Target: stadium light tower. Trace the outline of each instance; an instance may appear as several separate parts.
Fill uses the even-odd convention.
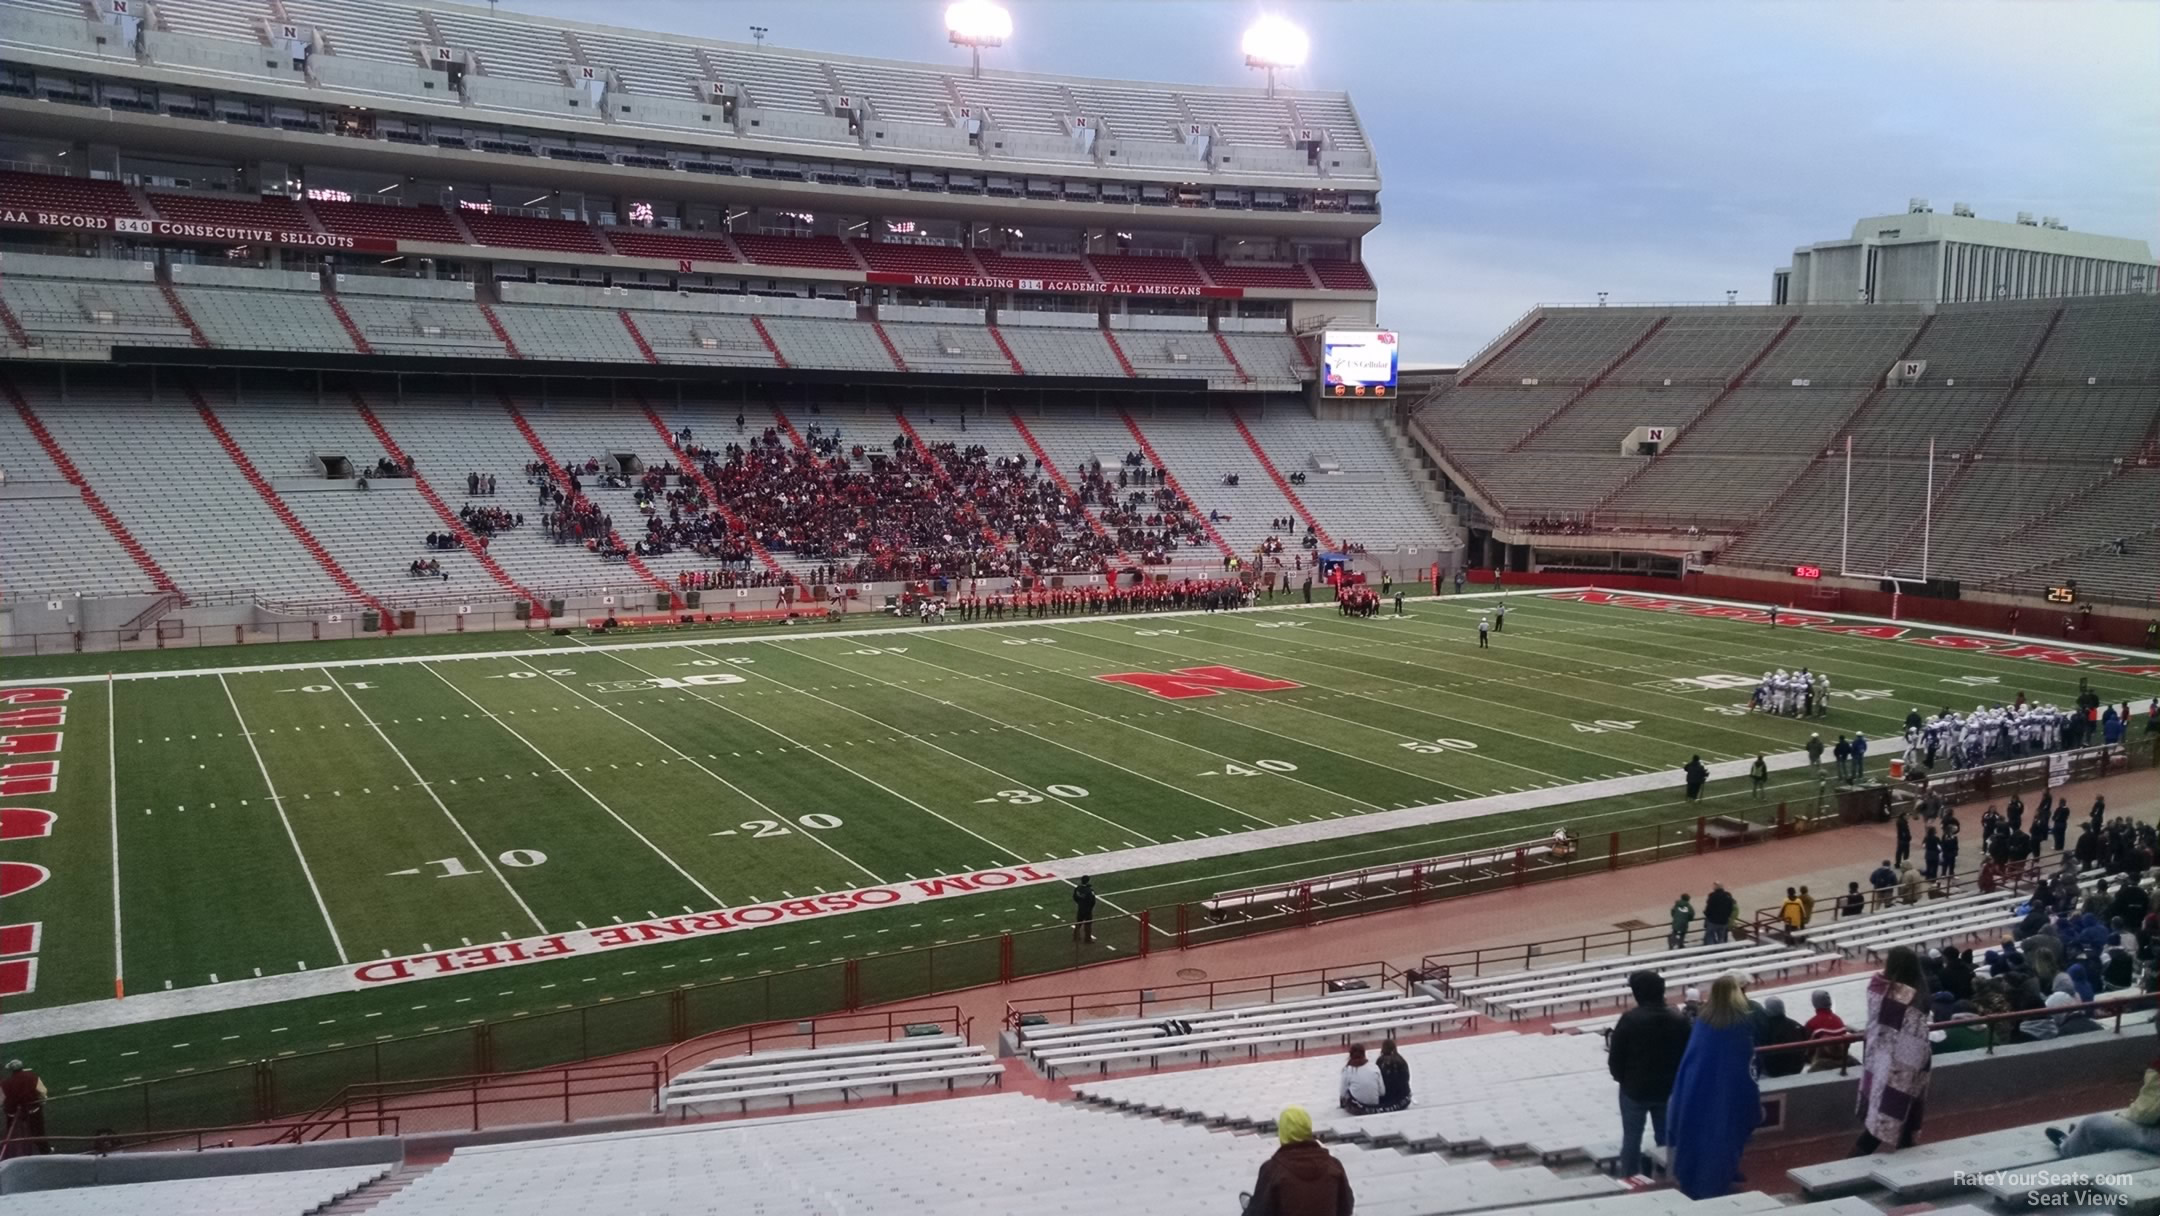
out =
[[[1309,38],[1305,32],[1282,17],[1263,16],[1244,32],[1242,46],[1247,67],[1264,69],[1268,75],[1267,95],[1275,96],[1275,77],[1277,69],[1294,69],[1304,66],[1309,52]]]
[[[981,50],[985,47],[1000,47],[1012,33],[1012,20],[1008,11],[989,0],[960,0],[947,8],[945,17],[950,44],[970,47],[972,58],[972,75],[980,78]]]

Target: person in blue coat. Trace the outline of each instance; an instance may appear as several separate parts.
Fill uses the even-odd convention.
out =
[[[1678,1189],[1690,1199],[1704,1200],[1728,1194],[1740,1177],[1738,1163],[1760,1119],[1761,1104],[1754,1069],[1755,1039],[1751,1012],[1740,977],[1729,973],[1716,979],[1697,1019],[1678,1070],[1667,1109],[1671,1175]]]

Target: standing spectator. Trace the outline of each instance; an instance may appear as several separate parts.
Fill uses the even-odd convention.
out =
[[[1075,907],[1075,919],[1073,933],[1073,941],[1094,941],[1092,925],[1097,898],[1089,876],[1083,876],[1071,894]]]
[[[1900,945],[1887,953],[1882,971],[1868,982],[1868,1021],[1862,1050],[1863,1073],[1858,1090],[1857,1112],[1863,1120],[1863,1128],[1851,1156],[1870,1156],[1888,1142],[1900,1149],[1911,1147],[1921,1126],[1930,1074],[1930,988],[1914,950]]]
[[[1713,889],[1706,899],[1702,909],[1704,922],[1703,944],[1723,943],[1729,939],[1730,923],[1736,909],[1736,900],[1720,883],[1713,883]]]
[[[1955,876],[1961,835],[1958,822],[1953,814],[1946,813],[1941,828],[1941,841],[1940,848],[1942,876],[1947,879]]]
[[[1778,914],[1784,928],[1787,941],[1790,942],[1795,934],[1805,927],[1806,911],[1796,888],[1788,886],[1786,896]]]
[[[2155,1059],[2144,1071],[2141,1089],[2132,1103],[2118,1114],[2100,1114],[2074,1123],[2067,1129],[2048,1128],[2045,1133],[2063,1157],[2079,1157],[2120,1149],[2160,1152],[2160,1059]]]
[[[1901,810],[1895,821],[1895,848],[1893,858],[1893,863],[1901,865],[1910,858],[1912,850],[1912,832],[1909,817]]]
[[[1349,1049],[1348,1059],[1340,1075],[1339,1105],[1342,1110],[1353,1115],[1371,1114],[1379,1108],[1384,1087],[1380,1072],[1367,1058],[1364,1047],[1360,1044],[1352,1044]]]
[[[1668,939],[1668,946],[1674,950],[1686,946],[1688,932],[1696,914],[1688,893],[1682,893],[1669,911],[1671,930]]]
[[[1907,861],[1898,866],[1898,898],[1900,903],[1907,905],[1914,905],[1918,903],[1924,890],[1924,885],[1918,871]]]
[[[1841,732],[1833,749],[1839,783],[1849,783],[1851,767],[1852,746]]]
[[[1759,753],[1750,768],[1749,773],[1753,798],[1758,801],[1762,799],[1768,778],[1768,771],[1765,757]]]
[[[1355,1198],[1343,1167],[1327,1150],[1313,1139],[1311,1117],[1302,1107],[1285,1107],[1277,1119],[1279,1148],[1260,1168],[1252,1192],[1246,1199],[1243,1216],[1351,1216]]]
[[[1708,999],[1694,1025],[1668,1103],[1671,1173],[1677,1188],[1691,1200],[1711,1199],[1728,1193],[1739,1178],[1739,1161],[1761,1118],[1759,1090],[1752,1071],[1755,1043],[1751,1013],[1740,977],[1729,973],[1715,980]]]
[[[1824,749],[1819,733],[1813,733],[1806,747],[1806,751],[1811,770],[1815,775],[1820,776],[1820,762]]]
[[[1898,880],[1898,876],[1890,861],[1886,858],[1870,875],[1869,882],[1873,892],[1873,907],[1879,910],[1888,907],[1891,903]]]
[[[1922,849],[1924,877],[1932,883],[1941,871],[1942,855],[1942,841],[1935,826],[1930,826],[1926,829]]]
[[[1691,756],[1690,761],[1683,767],[1686,795],[1689,800],[1698,799],[1708,778],[1708,772],[1699,755]]]
[[[1399,1051],[1395,1039],[1389,1038],[1384,1040],[1375,1064],[1383,1081],[1379,1110],[1388,1112],[1399,1111],[1410,1107],[1412,1094],[1409,1065]]]
[[[1641,1173],[1641,1138],[1646,1117],[1650,1123],[1655,1145],[1667,1145],[1667,1102],[1691,1032],[1687,1019],[1666,1003],[1664,980],[1652,971],[1639,971],[1629,977],[1629,986],[1637,1005],[1621,1016],[1611,1032],[1608,1051],[1608,1071],[1618,1085],[1622,1133],[1618,1166],[1621,1178],[1632,1178]]]
[[[1806,884],[1801,884],[1798,891],[1798,897],[1802,907],[1802,916],[1801,925],[1804,929],[1811,924],[1816,905],[1816,901]]]
[[[1851,760],[1852,780],[1856,783],[1864,781],[1864,765],[1868,744],[1864,733],[1856,732],[1851,744]]]
[[[4,1156],[21,1156],[42,1154],[51,1150],[46,1140],[45,1105],[47,1090],[41,1078],[18,1059],[9,1061],[5,1067],[7,1075],[0,1083],[0,1118],[4,1118],[4,1124],[0,1124],[0,1140],[5,1146]]]

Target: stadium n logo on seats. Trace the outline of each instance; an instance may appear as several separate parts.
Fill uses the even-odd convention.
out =
[[[1095,678],[1105,682],[1135,686],[1166,699],[1186,699],[1215,696],[1223,690],[1250,692],[1265,692],[1299,688],[1300,684],[1293,681],[1255,675],[1227,666],[1208,665],[1176,669],[1170,673],[1133,672],[1102,675]]]

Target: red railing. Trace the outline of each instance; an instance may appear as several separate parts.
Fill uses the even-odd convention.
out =
[[[578,1064],[541,1072],[509,1075],[469,1075],[355,1084],[342,1089],[311,1116],[287,1124],[276,1143],[304,1143],[324,1138],[332,1128],[383,1122],[412,1132],[477,1131],[491,1125],[572,1122],[580,1119],[654,1112],[664,1076],[657,1061]]]
[[[1365,962],[1216,980],[1179,981],[1142,988],[1118,989],[1007,1001],[1003,1022],[1007,1029],[1017,1029],[1025,1017],[1040,1015],[1075,1022],[1083,1012],[1091,1019],[1146,1016],[1150,1012],[1212,1010],[1232,1005],[1263,1004],[1330,991],[1330,985],[1356,980],[1379,988],[1400,987],[1408,993],[1408,974],[1384,962]]]

